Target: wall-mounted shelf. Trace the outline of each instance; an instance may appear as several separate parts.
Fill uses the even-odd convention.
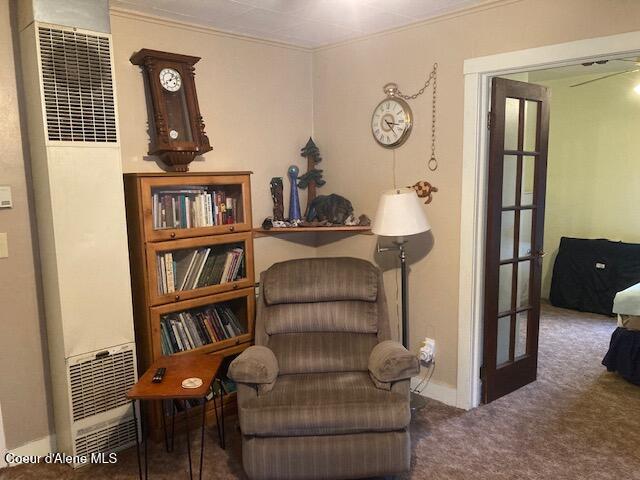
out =
[[[329,227],[275,227],[270,229],[256,228],[253,229],[253,234],[256,238],[260,237],[285,234],[290,233],[316,233],[335,232],[361,234],[365,234],[369,235],[372,234],[370,226],[331,226]]]

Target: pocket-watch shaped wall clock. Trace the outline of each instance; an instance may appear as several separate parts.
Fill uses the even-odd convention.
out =
[[[159,156],[169,169],[175,171],[187,171],[189,164],[195,157],[211,150],[209,140],[205,133],[203,120],[200,113],[196,91],[194,76],[194,66],[201,58],[146,49],[142,49],[131,57],[131,62],[142,67],[145,75],[145,84],[149,113],[149,129],[150,139],[149,154]]]
[[[414,100],[421,96],[428,87],[432,86],[432,94],[431,153],[426,162],[427,170],[434,172],[438,167],[438,161],[436,157],[436,110],[437,88],[437,74],[438,64],[434,63],[433,68],[426,80],[423,87],[411,95],[403,94],[395,83],[388,83],[382,88],[387,97],[376,105],[371,118],[371,131],[376,142],[381,146],[388,149],[394,149],[406,142],[411,133],[413,125],[413,114],[406,100]],[[425,203],[431,203],[433,193],[439,190],[426,180],[420,180],[411,187],[416,190],[418,197],[426,199]],[[395,150],[393,150],[394,166],[394,189],[395,187]]]
[[[407,141],[413,126],[413,114],[406,100],[414,100],[423,94],[428,87],[432,86],[432,113],[431,136],[431,154],[427,162],[428,169],[432,171],[437,170],[438,164],[435,153],[436,132],[437,70],[438,64],[434,63],[433,68],[423,85],[415,94],[410,95],[402,93],[395,83],[388,83],[382,88],[387,97],[377,104],[373,112],[371,120],[371,131],[376,142],[384,148],[395,149]]]
[[[383,88],[388,97],[381,101],[376,107],[372,115],[371,124],[372,133],[378,144],[386,148],[396,148],[403,144],[409,137],[413,123],[413,118],[411,109],[405,100],[397,96],[398,89],[397,85],[393,83],[389,83]]]

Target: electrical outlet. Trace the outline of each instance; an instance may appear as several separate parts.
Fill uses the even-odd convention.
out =
[[[420,349],[419,356],[420,362],[424,365],[430,365],[434,361],[435,357],[435,350],[436,344],[434,339],[426,337],[423,343],[423,345]]]

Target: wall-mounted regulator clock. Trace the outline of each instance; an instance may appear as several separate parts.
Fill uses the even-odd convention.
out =
[[[131,57],[130,62],[141,67],[145,75],[145,87],[149,112],[150,155],[157,155],[173,171],[187,171],[189,164],[195,157],[211,150],[209,140],[205,133],[203,120],[199,108],[194,78],[194,66],[201,58],[146,49],[142,49]]]
[[[374,138],[380,145],[386,148],[396,148],[403,144],[408,138],[410,134],[413,122],[412,111],[407,102],[398,96],[398,88],[396,84],[390,83],[383,88],[388,97],[381,101],[374,110],[371,121],[371,127]]]

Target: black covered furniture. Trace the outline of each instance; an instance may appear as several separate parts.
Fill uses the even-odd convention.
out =
[[[607,315],[612,315],[613,301],[616,293],[640,282],[640,244],[632,244],[601,239],[581,239],[562,237],[553,270],[550,298],[551,304],[558,307]]]
[[[640,331],[627,329],[619,327],[613,332],[610,343],[610,348],[602,362],[609,372],[617,372],[625,379],[637,385],[640,385]]]

